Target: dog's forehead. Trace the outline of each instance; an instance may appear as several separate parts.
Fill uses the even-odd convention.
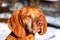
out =
[[[37,9],[33,10],[29,10],[29,11],[28,15],[31,15],[33,17],[38,17],[42,15],[43,14],[39,11],[41,10],[35,10]]]
[[[26,17],[30,17],[34,18],[35,17],[39,17],[41,14],[43,17],[43,14],[41,10],[36,8],[29,8],[27,9],[26,7],[24,10],[23,8],[22,15]]]

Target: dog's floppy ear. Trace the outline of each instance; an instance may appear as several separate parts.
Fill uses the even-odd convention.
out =
[[[46,33],[47,29],[47,21],[45,15],[44,16],[43,11],[42,13],[41,11],[42,15],[43,27],[41,27],[41,30],[40,35],[42,35]]]
[[[20,37],[23,35],[25,35],[25,32],[22,25],[21,26],[22,22],[21,19],[19,15],[20,13],[21,15],[21,10],[18,10],[14,12],[10,19],[8,19],[8,26],[13,33],[17,36]]]

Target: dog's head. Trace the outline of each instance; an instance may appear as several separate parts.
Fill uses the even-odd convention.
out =
[[[21,9],[14,12],[10,19],[8,21],[9,28],[13,31],[13,33],[19,37],[23,35],[26,35],[26,31],[30,33],[36,34],[34,33],[38,32],[41,36],[42,35],[46,32],[47,28],[47,24],[45,16],[41,10],[39,8],[35,7],[25,7]]]

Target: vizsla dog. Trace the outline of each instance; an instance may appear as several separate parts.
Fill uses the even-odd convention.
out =
[[[35,33],[37,33],[37,32],[41,35],[45,34],[47,29],[47,24],[45,16],[41,10],[39,8],[30,6],[31,7],[24,7],[19,10],[18,10],[14,12],[13,13],[10,19],[8,19],[8,26],[12,32],[10,33],[12,34],[8,35],[9,36],[5,39],[8,40],[35,40],[34,35],[35,37]]]

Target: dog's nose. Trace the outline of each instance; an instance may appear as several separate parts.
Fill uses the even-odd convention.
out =
[[[41,27],[43,24],[43,22],[39,20],[36,22],[37,25]]]

